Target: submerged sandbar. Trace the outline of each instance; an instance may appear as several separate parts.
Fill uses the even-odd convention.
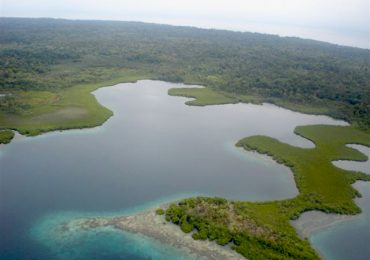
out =
[[[62,233],[75,232],[79,229],[84,230],[89,230],[104,227],[112,227],[116,229],[133,233],[139,233],[143,235],[186,252],[190,256],[194,256],[194,258],[209,259],[243,259],[245,258],[227,246],[221,246],[212,241],[206,241],[194,240],[190,234],[184,234],[178,226],[166,221],[164,215],[160,215],[156,214],[156,207],[136,214],[124,216],[108,217],[93,217],[79,218],[61,223],[57,230]],[[159,207],[165,209],[168,207],[168,203]]]

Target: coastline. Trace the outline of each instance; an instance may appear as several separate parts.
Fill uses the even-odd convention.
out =
[[[42,112],[36,111],[28,111],[32,116],[19,115],[10,120],[6,119],[8,115],[0,111],[0,123],[3,131],[13,130],[25,136],[37,136],[46,133],[58,131],[81,129],[87,129],[101,126],[111,117],[113,116],[113,112],[99,103],[93,92],[101,88],[112,87],[120,84],[133,83],[144,80],[161,81],[156,77],[145,72],[132,72],[121,76],[117,76],[112,79],[100,82],[80,84],[72,86],[65,91],[57,94],[61,96],[57,102],[44,107]],[[270,104],[295,112],[311,115],[324,115],[337,120],[342,120],[350,125],[354,125],[349,121],[340,117],[323,108],[322,104],[316,104],[314,107],[300,104],[293,103],[289,101],[260,96],[232,95],[228,93],[213,90],[210,86],[201,82],[195,82],[187,80],[183,82],[170,82],[174,84],[184,85],[168,89],[168,95],[189,98],[184,104],[191,106],[223,105],[240,103],[261,105],[265,103]],[[54,122],[49,119],[61,118],[58,112],[70,114],[71,118],[63,118]],[[84,113],[74,115],[72,109],[80,108],[82,112],[91,113],[89,117]],[[356,124],[354,127],[365,132],[369,131],[361,129]],[[40,122],[35,124],[35,118]],[[201,91],[201,93],[193,92],[191,91]],[[60,108],[55,110],[56,105]]]
[[[75,219],[67,222],[63,222],[58,229],[60,233],[64,232],[67,233],[73,231],[80,230],[89,230],[104,227],[112,227],[118,230],[126,231],[132,233],[138,233],[164,244],[169,245],[185,252],[190,256],[203,259],[217,259],[221,260],[236,259],[246,259],[228,246],[219,246],[215,241],[201,240],[194,240],[190,234],[185,234],[180,228],[180,227],[165,220],[165,216],[156,214],[156,209],[160,208],[165,209],[170,205],[165,204],[158,207],[149,209],[145,211],[131,215],[112,217],[92,217]]]
[[[176,226],[164,221],[163,216],[157,216],[153,211],[153,215],[148,214],[144,216],[143,214],[138,214],[130,216],[121,216],[117,215],[112,217],[102,217],[98,215],[90,217],[82,217],[69,220],[67,225],[57,225],[60,227],[66,227],[67,232],[69,227],[74,227],[78,230],[83,230],[83,228],[94,231],[94,228],[103,227],[113,228],[118,231],[122,230],[143,235],[154,239],[168,245],[183,249],[189,253],[193,252],[197,255],[204,256],[208,258],[227,259],[236,257],[230,256],[218,255],[214,255],[214,248],[207,249],[207,246],[200,246],[200,242],[208,242],[219,247],[215,242],[203,241],[194,241],[189,234],[189,239],[196,245],[190,244],[185,244],[188,242],[183,240],[186,235]],[[168,225],[176,228],[174,229],[167,230]],[[172,236],[178,231],[180,237]],[[225,248],[231,250],[228,246]],[[158,217],[158,221],[154,220]],[[165,229],[168,231],[162,231]]]
[[[290,224],[296,229],[297,233],[301,239],[307,239],[311,236],[316,232],[320,230],[325,229],[343,222],[354,220],[358,215],[343,215],[328,213],[317,211],[307,211],[309,212],[302,213],[297,220],[290,221]]]

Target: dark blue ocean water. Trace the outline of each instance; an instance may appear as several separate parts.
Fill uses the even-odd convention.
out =
[[[325,116],[305,115],[267,104],[261,105],[242,104],[200,107],[191,107],[184,105],[185,98],[167,96],[167,90],[172,87],[183,87],[183,85],[154,81],[140,81],[134,84],[122,84],[112,87],[99,89],[95,94],[99,102],[113,111],[115,115],[101,127],[50,133],[31,138],[19,136],[10,144],[0,147],[0,259],[185,259],[195,257],[142,236],[106,228],[90,231],[72,233],[66,237],[61,237],[51,231],[56,223],[83,216],[127,214],[167,201],[200,194],[247,200],[267,200],[294,197],[297,192],[291,172],[287,168],[277,164],[267,157],[237,149],[233,146],[240,138],[257,134],[268,135],[297,146],[312,147],[312,143],[293,134],[294,126],[310,124],[345,124]]]

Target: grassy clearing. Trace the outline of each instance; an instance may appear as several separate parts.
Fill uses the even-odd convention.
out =
[[[9,93],[17,106],[12,112],[0,111],[0,128],[17,130],[22,134],[32,136],[51,131],[60,130],[94,127],[102,124],[114,113],[99,104],[91,93],[99,87],[108,86],[124,82],[131,82],[148,78],[156,78],[148,73],[134,71],[132,70],[113,70],[108,73],[105,69],[101,74],[107,73],[114,79],[100,81],[96,83],[85,83],[62,89],[46,91],[24,91],[20,90]],[[192,105],[202,105],[232,103],[239,102],[235,98],[222,93],[216,92],[208,88],[194,88],[191,94],[198,99],[188,102]],[[172,89],[168,92],[172,95],[180,95],[185,89],[180,88],[178,89]]]
[[[296,198],[278,201],[262,202],[230,201],[218,198],[197,197],[183,200],[176,204],[172,204],[166,211],[166,219],[181,226],[184,232],[194,231],[193,238],[214,240],[221,245],[232,243],[233,248],[248,259],[318,259],[319,257],[310,246],[309,242],[299,238],[289,221],[298,217],[301,213],[311,210],[320,210],[328,213],[351,214],[356,214],[361,211],[353,201],[354,197],[361,195],[350,185],[357,180],[370,181],[370,176],[359,172],[342,170],[334,166],[331,161],[341,159],[363,161],[367,159],[366,155],[344,145],[354,143],[370,146],[370,134],[361,131],[351,127],[317,125],[315,126],[302,126],[295,129],[297,134],[311,140],[316,144],[316,148],[308,149],[294,147],[269,137],[263,136],[255,136],[244,138],[238,142],[237,146],[272,156],[274,160],[291,168],[294,174],[295,180],[300,193]]]
[[[86,83],[74,85],[70,87],[54,90],[56,91],[49,90],[41,91],[37,90],[29,91],[18,90],[9,93],[13,104],[16,104],[14,109],[6,111],[0,109],[0,129],[14,129],[25,135],[37,135],[49,131],[91,127],[98,126],[104,123],[114,113],[99,104],[91,93],[93,91],[100,87],[112,85],[125,82],[133,82],[141,79],[156,78],[156,76],[145,72],[132,70],[102,69],[98,69],[84,73],[88,76],[83,76],[82,81],[86,81],[90,77],[96,77],[102,79],[94,83]],[[311,106],[291,103],[287,101],[268,99],[256,96],[238,95],[213,90],[210,88],[175,88],[168,91],[168,95],[189,97],[195,99],[185,102],[189,105],[200,106],[235,103],[241,102],[261,104],[263,102],[268,102],[277,104],[293,110],[308,113],[318,114],[327,113],[331,109],[320,106]],[[72,82],[79,81],[75,78]],[[110,75],[107,78],[105,74]]]
[[[120,75],[111,80],[107,80],[95,83],[74,85],[75,86],[55,91],[17,91],[12,93],[12,97],[16,99],[18,103],[22,104],[22,109],[13,113],[0,112],[0,125],[2,129],[14,129],[25,135],[37,135],[44,132],[68,129],[93,127],[103,124],[113,113],[109,110],[98,103],[96,98],[90,93],[100,87],[112,85],[124,82],[131,82],[150,77],[147,75],[133,71],[126,71],[122,70]]]
[[[245,257],[252,259],[315,259],[319,258],[308,242],[299,238],[289,221],[299,216],[302,212],[315,209],[327,212],[346,214],[357,214],[360,210],[353,202],[353,198],[359,193],[349,185],[357,180],[370,180],[369,176],[356,172],[342,170],[332,165],[331,161],[340,159],[355,160],[365,160],[366,156],[344,145],[350,143],[357,143],[370,146],[370,134],[351,127],[323,126],[296,127],[296,133],[313,141],[317,146],[313,149],[304,149],[291,146],[265,136],[254,136],[240,140],[237,145],[248,150],[253,150],[270,155],[278,162],[286,165],[292,169],[300,193],[296,198],[287,200],[255,203],[243,201],[228,201],[223,199],[199,197],[187,199],[172,205],[165,212],[167,220],[179,225],[184,232],[193,232],[194,239],[211,239],[222,245],[232,242],[234,249]],[[151,75],[134,71],[122,71],[122,76],[92,84],[81,84],[68,88],[55,91],[19,91],[11,93],[23,107],[15,113],[0,112],[1,129],[14,129],[25,135],[36,135],[44,132],[63,129],[91,127],[101,125],[111,116],[112,112],[98,103],[91,92],[100,87],[112,85],[122,82],[130,82],[151,77]],[[261,103],[266,101],[304,112],[319,113],[323,112],[320,106],[312,107],[285,102],[281,104],[262,97],[235,95],[206,88],[178,88],[169,90],[169,95],[191,97],[195,99],[187,102],[188,105],[200,106],[244,102]],[[0,134],[0,142],[7,143],[12,139],[13,131],[3,130]]]
[[[150,72],[156,79],[173,82],[197,83],[225,93],[263,97],[263,101],[271,100],[284,106],[288,100],[290,109],[307,109],[311,112],[311,107],[320,107],[320,113],[327,111],[326,115],[344,119],[365,129],[370,130],[370,81],[369,50],[345,47],[319,42],[250,33],[239,33],[220,30],[209,30],[140,23],[99,21],[72,21],[57,19],[47,19],[1,18],[0,53],[0,62],[2,69],[0,73],[0,91],[25,90],[54,90],[91,82],[100,82],[115,77],[116,72],[123,68]],[[8,105],[2,108],[9,110]]]
[[[10,130],[0,130],[0,144],[6,144],[10,142],[13,138],[14,136],[14,132]]]

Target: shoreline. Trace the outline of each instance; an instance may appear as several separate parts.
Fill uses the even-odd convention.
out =
[[[58,227],[59,232],[67,232],[79,230],[89,230],[104,227],[109,227],[128,232],[145,236],[149,238],[183,251],[190,256],[194,256],[203,259],[226,259],[245,259],[244,257],[227,246],[220,246],[215,241],[201,240],[194,240],[191,235],[191,233],[187,234],[182,231],[179,226],[176,225],[165,220],[165,216],[156,214],[156,210],[159,208],[166,209],[170,204],[165,204],[131,215],[113,217],[91,217],[74,219],[67,222],[63,222],[59,228]]]
[[[326,213],[321,211],[315,210],[305,212],[301,214],[298,219],[290,221],[290,225],[295,228],[298,235],[301,239],[308,239],[315,234],[315,233],[331,227],[342,223],[350,221],[354,221],[358,218],[363,214],[363,209],[359,201],[364,197],[358,197],[354,199],[356,204],[361,208],[362,212],[358,214],[354,215],[343,215],[331,213]],[[368,183],[365,181],[357,181],[351,186],[355,189],[362,193],[360,188],[356,187],[359,183]]]
[[[101,82],[95,83],[78,84],[70,87],[69,91],[73,91],[80,88],[85,95],[92,95],[95,108],[108,113],[96,121],[80,124],[66,124],[65,122],[49,127],[41,126],[37,128],[33,125],[24,127],[22,124],[18,125],[8,125],[0,130],[6,130],[15,131],[27,137],[38,136],[46,133],[71,130],[80,130],[89,129],[101,126],[113,116],[113,111],[101,104],[95,97],[94,92],[102,88],[113,87],[120,84],[135,83],[139,81],[162,81],[152,76],[136,76],[128,75]],[[172,82],[163,80],[163,81],[183,86],[171,88],[167,91],[179,89],[206,89],[222,96],[222,101],[213,100],[209,103],[205,103],[196,96],[175,94],[167,94],[171,96],[184,97],[190,99],[184,103],[190,106],[228,105],[229,104],[252,104],[259,105],[268,104],[295,112],[310,115],[326,116],[336,120],[345,122],[345,125],[352,126],[352,122],[328,113],[320,111],[317,111],[310,106],[297,107],[297,104],[278,99],[274,100],[268,97],[256,96],[258,103],[253,99],[243,99],[243,96],[238,95],[231,97],[237,101],[224,101],[230,99],[229,93],[219,92],[214,90],[210,87],[200,82],[185,81],[183,82]],[[89,110],[92,109],[85,104],[84,110],[85,109]],[[353,126],[362,131],[367,132],[369,131]],[[0,119],[0,123],[9,123],[2,120]],[[73,106],[63,106],[63,108],[70,108]],[[191,102],[199,102],[199,104],[195,104]],[[48,113],[42,113],[39,115],[45,115]],[[55,112],[56,111],[52,111],[48,114]],[[85,118],[81,121],[85,122]],[[2,115],[0,112],[0,118]]]
[[[338,224],[356,219],[357,215],[342,215],[322,212],[314,210],[315,211],[310,211],[302,213],[297,220],[290,221],[290,223],[295,229],[298,235],[302,239],[309,239],[312,235],[318,231],[331,227]]]

